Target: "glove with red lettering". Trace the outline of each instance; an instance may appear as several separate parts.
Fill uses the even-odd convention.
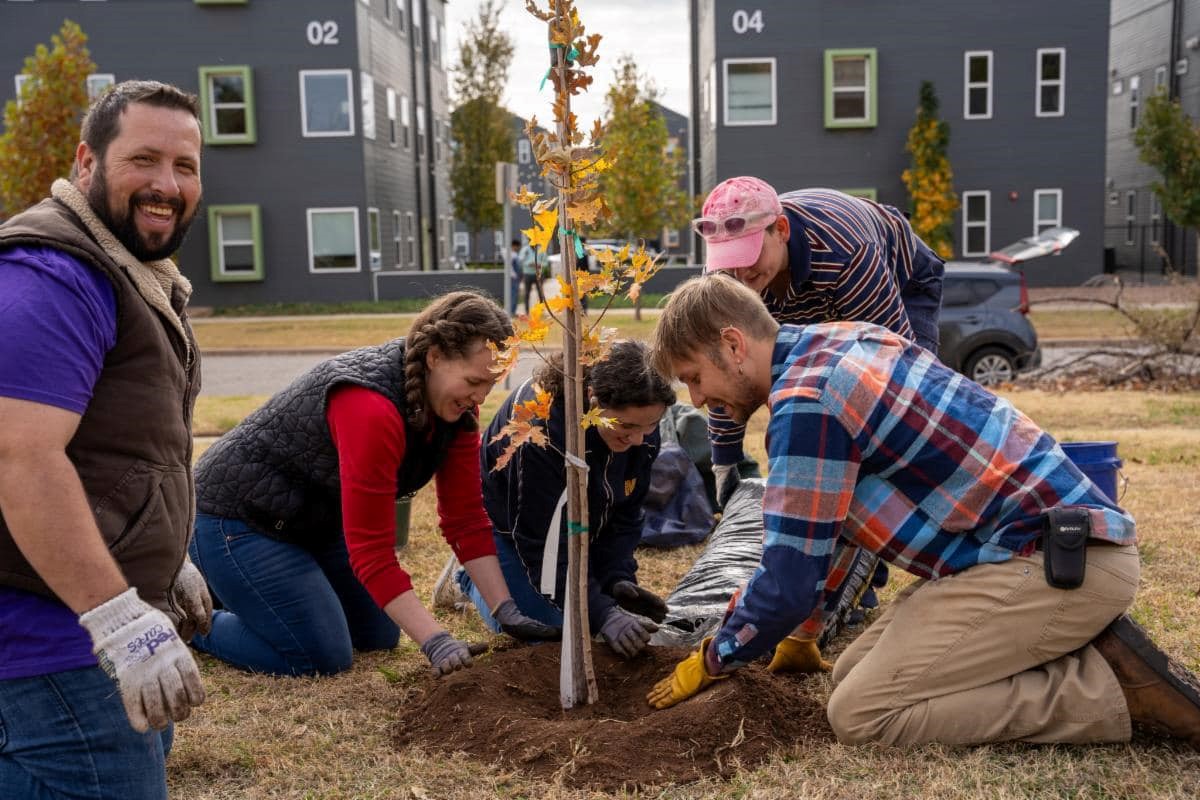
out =
[[[139,598],[135,589],[131,588],[78,617],[79,622],[88,631],[101,667],[116,682],[131,725],[138,732],[146,732],[149,728],[164,729],[172,721],[181,721],[190,714],[191,708],[204,703],[205,695],[199,671],[191,654],[167,616]]]

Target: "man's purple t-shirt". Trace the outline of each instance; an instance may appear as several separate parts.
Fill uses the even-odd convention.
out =
[[[32,401],[82,414],[86,409],[108,351],[114,346],[116,335],[116,303],[113,288],[101,272],[63,252],[45,247],[17,247],[0,250],[0,396]],[[79,624],[75,613],[60,601],[0,585],[0,679],[22,678],[95,665],[90,638]]]

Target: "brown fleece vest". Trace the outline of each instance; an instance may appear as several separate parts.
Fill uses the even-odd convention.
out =
[[[167,320],[140,295],[128,266],[122,266],[95,241],[75,213],[58,200],[47,199],[0,226],[0,253],[12,246],[53,247],[105,273],[115,290],[117,317],[116,344],[107,354],[92,397],[66,452],[79,475],[102,536],[129,582],[144,600],[174,616],[168,600],[170,587],[185,555],[194,515],[194,486],[191,470],[191,419],[199,384],[199,366],[194,339],[185,312],[186,290],[177,286],[168,300],[178,319]],[[52,592],[20,553],[0,513],[0,584],[51,596]]]

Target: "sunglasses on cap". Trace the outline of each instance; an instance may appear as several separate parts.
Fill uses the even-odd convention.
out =
[[[718,219],[709,217],[703,217],[692,220],[691,227],[698,234],[706,239],[718,235],[724,235],[730,237],[736,237],[744,234],[754,226],[764,221],[772,221],[779,215],[773,211],[763,211],[745,215],[733,215]]]

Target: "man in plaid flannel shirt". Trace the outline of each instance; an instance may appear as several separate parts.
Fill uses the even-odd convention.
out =
[[[1124,613],[1134,598],[1139,572],[1134,521],[1071,463],[1055,440],[1007,402],[944,366],[928,351],[880,325],[842,322],[780,327],[752,290],[720,276],[689,280],[672,295],[654,332],[656,367],[686,384],[694,405],[721,404],[741,423],[764,403],[770,410],[767,438],[769,472],[763,501],[765,533],[762,561],[724,627],[653,689],[647,700],[660,709],[676,704],[768,651],[815,654],[815,643],[844,572],[845,544],[858,545],[918,577],[836,662],[827,717],[841,742],[930,743],[965,744],[1011,740],[1071,743],[1125,741],[1136,722],[1200,745],[1200,685],[1165,657]],[[1057,508],[1080,509],[1090,527],[1083,583],[1075,589],[1054,588],[1045,578],[1042,545],[1046,511]]]

